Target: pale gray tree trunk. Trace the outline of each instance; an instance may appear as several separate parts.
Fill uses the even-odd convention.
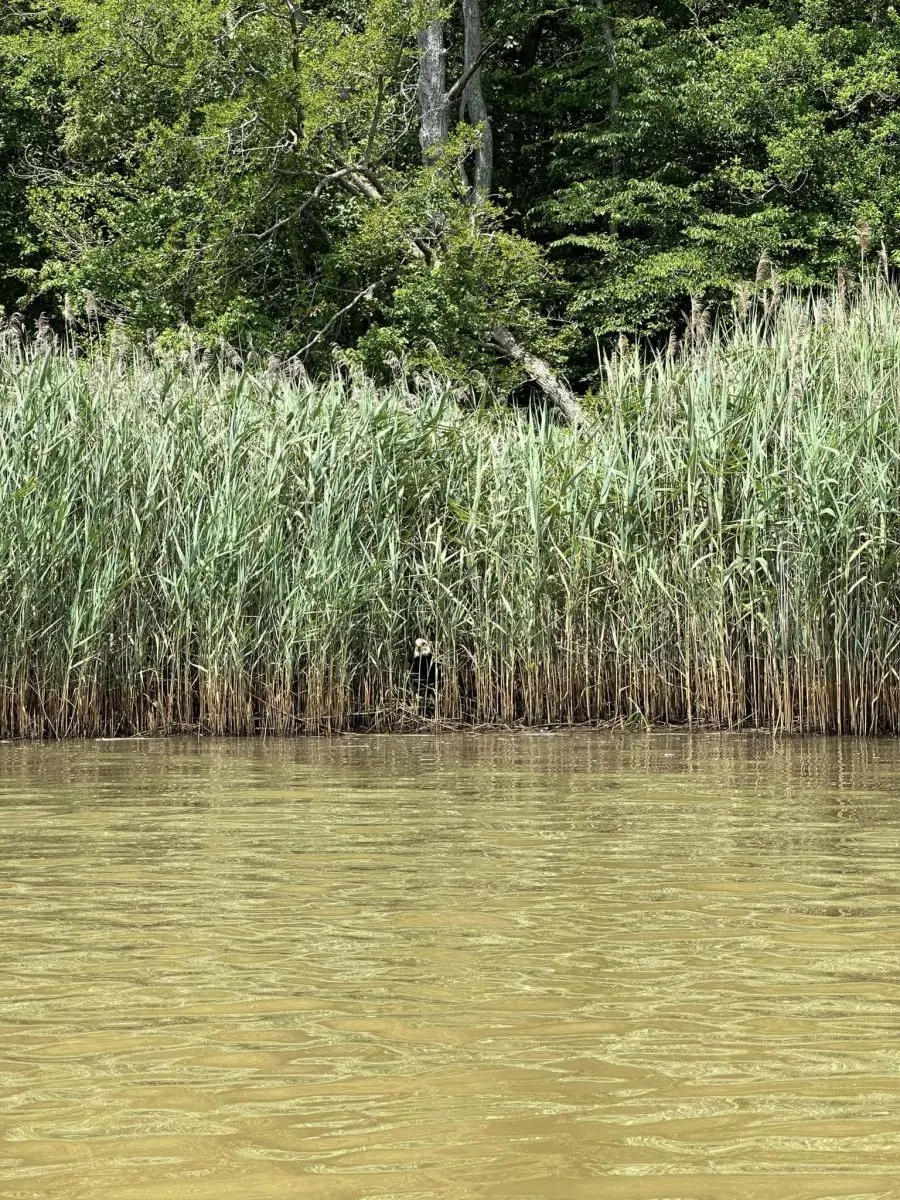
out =
[[[481,88],[482,31],[478,0],[462,0],[465,36],[463,75],[448,91],[446,84],[446,54],[443,23],[439,20],[430,21],[418,35],[419,59],[418,73],[419,137],[425,163],[438,159],[449,136],[449,112],[451,104],[460,96],[471,121],[483,127],[482,145],[476,158],[474,198],[487,195],[490,188],[493,157],[493,146],[488,115]],[[574,424],[586,423],[586,417],[577,398],[545,361],[522,346],[507,327],[497,324],[487,339],[494,348],[521,366],[567,421]]]
[[[494,329],[492,336],[494,341],[507,357],[523,366],[532,380],[552,402],[569,423],[578,425],[586,423],[586,416],[579,402],[572,392],[546,362],[520,345],[507,328],[499,326]]]
[[[449,134],[449,105],[446,86],[446,50],[444,45],[443,24],[440,20],[433,20],[418,34],[419,58],[418,85],[418,98],[420,121],[419,137],[424,157],[427,163],[439,156]]]
[[[479,0],[462,0],[464,31],[464,72],[473,71],[463,93],[462,109],[471,124],[481,129],[481,141],[475,157],[474,178],[474,192],[476,197],[486,197],[490,194],[493,168],[493,135],[489,116],[482,89],[482,70],[480,64],[483,52],[482,25]]]

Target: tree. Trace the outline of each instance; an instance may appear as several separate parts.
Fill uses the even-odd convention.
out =
[[[41,248],[36,244],[35,232],[29,221],[26,150],[45,146],[53,134],[55,97],[52,86],[41,64],[38,48],[42,22],[41,8],[25,0],[13,11],[0,12],[0,311],[19,307],[28,280],[38,268]],[[22,71],[23,54],[27,46],[29,69]]]
[[[487,215],[488,229],[490,220],[485,204],[490,189],[493,157],[493,137],[480,83],[481,62],[484,53],[478,0],[463,0],[464,52],[461,75],[448,89],[445,66],[444,26],[441,18],[431,18],[418,34],[419,56],[418,89],[421,146],[426,164],[439,164],[449,153],[450,108],[459,95],[463,97],[463,111],[478,117],[474,150],[473,184],[469,192],[470,222],[477,238]],[[521,345],[510,330],[505,313],[484,314],[483,336],[513,363],[520,365],[569,422],[580,423],[585,419],[581,406],[571,391],[545,361]],[[475,284],[472,290],[472,305],[477,308]]]
[[[423,7],[397,0],[321,4],[301,12],[290,0],[261,0],[251,6],[216,0],[57,0],[48,19],[40,61],[56,63],[63,101],[52,143],[42,148],[30,182],[32,218],[46,250],[35,294],[93,293],[107,315],[119,315],[137,330],[189,330],[202,338],[265,347],[321,368],[329,365],[334,348],[376,370],[397,358],[467,375],[475,368],[497,376],[499,360],[485,345],[485,326],[498,317],[544,347],[552,343],[537,302],[552,280],[538,247],[502,229],[499,212],[486,201],[490,180],[489,141],[478,75],[478,29],[469,21],[466,45],[473,67],[451,95],[477,123],[445,137],[441,156],[423,161],[415,149],[420,117],[416,102],[417,28],[427,23]],[[7,41],[30,70],[38,70],[23,34]],[[478,190],[478,220],[472,221],[471,188]],[[469,158],[475,163],[473,180],[463,182]]]
[[[0,15],[0,256],[6,276],[2,301],[50,309],[90,291],[104,313],[171,340],[188,336],[295,356],[312,370],[329,368],[335,355],[379,372],[398,361],[505,384],[532,370],[484,334],[503,327],[519,348],[554,369],[563,363],[587,386],[597,368],[596,344],[623,331],[666,331],[694,299],[725,302],[766,253],[786,279],[804,287],[824,281],[884,239],[890,253],[900,240],[900,20],[886,0],[705,0],[703,5],[671,0],[497,0],[482,14],[477,0],[437,7],[426,0],[138,0],[21,0]]]
[[[499,145],[515,144],[518,152],[498,158],[497,179],[511,196],[521,231],[549,248],[570,287],[568,314],[585,332],[575,362],[586,377],[596,364],[593,339],[625,330],[666,330],[694,297],[727,300],[737,282],[750,278],[761,255],[769,253],[786,279],[804,286],[831,279],[837,266],[859,263],[859,234],[896,247],[900,230],[900,148],[896,135],[900,77],[898,18],[884,2],[724,3],[718,0],[700,5],[619,0],[603,4],[511,5],[519,19],[492,79],[492,106]]]

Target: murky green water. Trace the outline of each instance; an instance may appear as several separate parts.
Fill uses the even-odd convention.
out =
[[[6,1200],[58,1197],[112,1200],[455,1198],[698,1200],[900,1196],[900,744],[673,736],[396,737],[264,744],[175,742],[0,747],[0,1195]]]

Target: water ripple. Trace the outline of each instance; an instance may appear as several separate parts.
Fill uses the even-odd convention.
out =
[[[465,1198],[651,1200],[869,1200],[900,1195],[899,747],[895,742],[573,734],[550,737],[376,737],[274,744],[193,741],[0,747],[0,1194],[11,1199],[140,1200]]]

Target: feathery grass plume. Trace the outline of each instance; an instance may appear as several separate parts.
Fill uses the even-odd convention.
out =
[[[694,349],[702,339],[702,322],[703,306],[701,300],[694,295],[691,299],[691,306],[690,313],[685,315],[685,326],[684,343],[687,348]]]
[[[25,318],[21,312],[16,311],[11,314],[6,325],[4,348],[13,355],[17,355],[23,352],[25,344]]]
[[[123,316],[119,314],[112,320],[109,330],[109,351],[111,362],[119,367],[124,366],[129,354],[129,350],[133,349],[130,345],[125,321]]]
[[[223,339],[220,349],[221,360],[233,371],[241,371],[244,366],[244,359],[240,352],[232,345]]]
[[[865,260],[871,245],[872,229],[868,221],[863,220],[858,223],[854,230],[854,237],[859,248],[861,261]]]
[[[297,355],[293,355],[282,364],[281,369],[288,379],[311,385],[310,377],[302,360]]]
[[[36,354],[49,354],[55,347],[57,339],[47,315],[42,312],[36,321],[34,345]]]
[[[745,283],[741,283],[735,288],[733,308],[737,322],[745,322],[748,318],[750,314],[752,293],[750,287]]]
[[[713,317],[712,307],[707,305],[700,314],[698,331],[700,338],[705,345],[708,341],[712,327]]]
[[[67,353],[73,353],[76,346],[75,324],[76,320],[76,316],[69,293],[65,293],[62,309],[62,315],[65,334],[65,346]]]
[[[101,336],[99,303],[97,297],[92,291],[88,290],[84,296],[84,309],[87,322],[88,336],[90,341],[94,336],[99,340]]]
[[[768,294],[768,306],[767,311],[770,313],[774,312],[780,305],[783,295],[783,287],[780,275],[776,268],[772,267],[770,274],[770,290]]]
[[[865,280],[840,303],[786,295],[772,317],[753,311],[735,327],[712,326],[702,353],[609,356],[598,382],[597,419],[588,433],[485,401],[462,408],[438,378],[423,375],[414,397],[400,383],[381,389],[359,376],[310,384],[217,363],[178,368],[135,357],[124,361],[0,352],[0,735],[13,736],[161,733],[188,730],[241,734],[405,728],[421,721],[405,695],[410,646],[422,634],[438,648],[445,679],[434,719],[449,724],[656,723],[865,733],[900,730],[900,299]]]

